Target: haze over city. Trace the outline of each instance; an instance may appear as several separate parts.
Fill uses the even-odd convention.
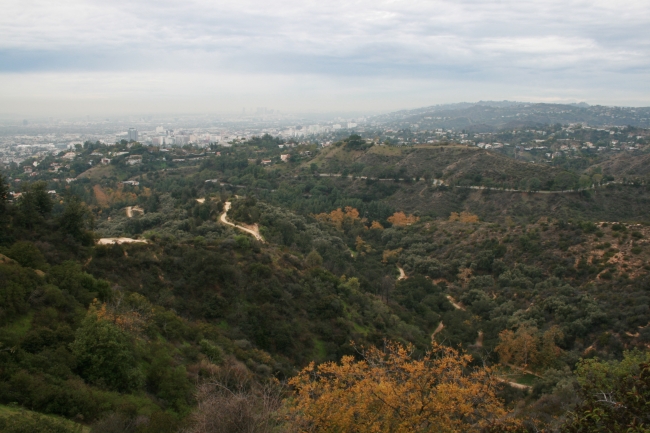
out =
[[[629,1],[622,5],[602,0],[589,2],[552,0],[531,2],[446,1],[424,2],[368,1],[349,2],[259,1],[126,2],[70,1],[55,2],[6,0],[0,18],[0,115],[7,117],[196,113],[239,113],[246,107],[270,106],[289,113],[364,112],[371,114],[443,103],[485,100],[509,100],[635,106],[650,105],[650,47],[648,43],[650,11],[646,0]]]

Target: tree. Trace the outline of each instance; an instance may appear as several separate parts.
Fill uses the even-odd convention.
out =
[[[25,227],[30,228],[36,223],[50,213],[53,207],[53,204],[46,189],[47,186],[45,182],[39,181],[27,186],[18,203],[21,219],[21,221]]]
[[[587,188],[592,185],[592,180],[590,176],[586,175],[581,175],[579,179],[579,184],[580,188]]]
[[[110,322],[99,318],[93,307],[89,312],[76,333],[75,340],[71,345],[71,349],[77,360],[77,367],[82,377],[91,383],[104,386],[110,389],[125,392],[131,391],[141,388],[143,381],[143,376],[137,367],[132,345],[129,335]]]
[[[64,211],[59,220],[62,231],[70,235],[78,241],[82,241],[87,240],[86,226],[89,220],[89,214],[88,210],[81,202],[77,196],[70,196],[67,201]]]
[[[323,261],[323,259],[320,255],[316,250],[312,250],[307,256],[306,258],[306,262],[309,267],[317,267],[322,265]]]
[[[631,432],[646,433],[650,431],[650,412],[648,408],[650,404],[650,355],[637,352],[627,352],[622,361],[604,362],[594,359],[582,360],[577,367],[577,373],[580,390],[581,402],[570,415],[566,423],[559,430],[564,433],[576,433],[607,432],[624,433]]]
[[[354,134],[349,136],[349,137],[346,141],[346,148],[352,150],[364,150],[372,146],[372,143],[367,143],[360,135]]]
[[[338,208],[332,211],[328,214],[324,213],[313,215],[317,220],[326,222],[328,221],[334,224],[338,229],[342,229],[344,224],[352,224],[359,219],[359,211],[355,208],[348,206],[346,206],[344,210]]]
[[[460,218],[460,222],[467,223],[475,223],[479,222],[479,218],[478,216],[466,211],[462,211],[464,212],[461,212],[459,218]]]
[[[4,215],[6,212],[6,202],[8,198],[9,192],[8,185],[5,180],[4,174],[0,174],[0,216]]]
[[[528,183],[528,189],[531,191],[536,191],[540,190],[541,186],[541,182],[538,178],[534,177],[530,179]]]
[[[370,229],[382,230],[385,228],[377,221],[373,221],[370,227]]]
[[[504,417],[507,413],[501,402],[495,395],[497,383],[488,367],[469,368],[473,357],[433,342],[432,350],[419,359],[412,357],[414,347],[386,341],[384,350],[373,347],[361,352],[363,359],[357,360],[352,356],[344,356],[339,363],[329,362],[316,366],[313,362],[289,382],[295,391],[293,398],[287,400],[289,419],[294,429],[300,431],[338,432],[343,431],[369,432],[458,431],[478,431],[490,422]]]
[[[521,325],[514,333],[512,330],[504,330],[499,335],[500,344],[494,350],[499,354],[501,362],[504,364],[512,363],[520,367],[526,368],[533,364],[537,361],[538,351],[537,346],[538,340],[537,335],[538,331],[536,328]]]
[[[459,213],[455,212],[450,213],[449,222],[458,221],[465,223],[475,223],[479,222],[479,218],[478,216],[466,211],[463,211]]]
[[[406,226],[411,225],[415,223],[419,220],[419,217],[412,215],[407,216],[404,212],[396,212],[390,217],[386,220],[395,226]]]
[[[23,266],[35,269],[39,269],[43,270],[48,266],[45,258],[41,252],[33,243],[25,241],[19,241],[12,245],[12,246],[7,252],[7,256],[15,260]]]
[[[595,184],[600,184],[603,178],[603,175],[599,173],[597,173],[592,176],[592,179]]]
[[[499,354],[501,362],[505,364],[511,363],[518,367],[527,368],[535,366],[540,367],[549,367],[556,361],[562,350],[556,345],[556,341],[563,338],[563,333],[557,326],[553,326],[541,335],[535,327],[522,325],[514,332],[511,330],[504,330],[499,335],[499,344],[495,349]]]

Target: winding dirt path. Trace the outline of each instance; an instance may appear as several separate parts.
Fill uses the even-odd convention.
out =
[[[454,300],[454,299],[451,295],[447,295],[447,298],[452,305],[457,309],[461,310],[465,310],[465,308]]]
[[[432,343],[436,335],[442,331],[444,327],[443,321],[441,320],[439,324],[432,334],[431,335],[431,336]]]
[[[529,390],[533,388],[531,386],[509,381],[506,379],[500,377],[496,377],[496,380],[500,382],[505,383],[514,388],[520,389],[523,390]]]
[[[257,225],[253,226],[252,229],[235,224],[227,220],[227,213],[231,206],[231,202],[225,202],[224,211],[220,217],[220,221],[225,224],[234,227],[238,229],[254,236],[257,240],[261,242],[265,242],[263,238],[259,232]]]
[[[484,337],[483,331],[480,331],[479,330],[477,339],[474,345],[474,346],[478,348],[482,348],[483,346],[483,335]]]

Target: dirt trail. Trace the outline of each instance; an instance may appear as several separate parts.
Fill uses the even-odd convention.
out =
[[[220,221],[225,224],[236,228],[252,235],[260,242],[265,242],[263,238],[259,232],[257,225],[252,226],[252,228],[248,228],[240,225],[235,224],[227,220],[227,213],[231,206],[231,202],[225,202],[224,211],[220,217]]]
[[[436,335],[442,331],[444,327],[443,321],[441,321],[437,327],[431,335],[431,336],[432,343]]]
[[[451,295],[447,295],[447,298],[452,305],[457,309],[461,310],[465,310],[465,308],[454,300],[454,299]]]
[[[140,214],[140,215],[144,215],[145,213],[144,209],[138,206],[129,206],[125,208],[126,211],[126,215],[128,218],[132,218],[133,217],[133,213],[136,212]]]
[[[542,376],[530,370],[520,367],[514,365],[509,363],[504,364],[514,370],[518,371],[524,374],[527,374],[535,376],[540,378],[544,376]]]
[[[478,348],[482,348],[483,346],[483,331],[479,331],[478,333],[478,337],[474,345],[474,346]]]
[[[398,281],[406,279],[407,277],[405,273],[405,272],[402,267],[398,266],[397,266],[400,273],[400,276],[398,277]]]
[[[149,243],[145,240],[141,239],[136,239],[121,237],[119,238],[101,238],[96,242],[100,245],[119,244],[128,243]]]
[[[521,384],[514,382],[509,381],[506,379],[498,377],[495,378],[500,382],[505,383],[514,388],[525,390],[530,390],[532,387],[528,385]]]

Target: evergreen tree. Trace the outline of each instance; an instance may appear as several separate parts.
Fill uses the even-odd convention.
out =
[[[35,224],[47,216],[51,212],[53,205],[46,188],[47,186],[45,182],[39,181],[27,186],[19,202],[19,211],[23,225],[28,228],[32,228]]]
[[[7,182],[5,180],[4,175],[0,174],[0,216],[4,215],[6,212],[6,202],[8,198],[9,193],[8,186]]]
[[[63,213],[60,218],[59,222],[61,228],[65,233],[70,235],[78,241],[85,241],[87,237],[87,233],[85,229],[89,218],[89,213],[86,207],[81,202],[77,196],[72,196],[67,199],[67,203]]]

